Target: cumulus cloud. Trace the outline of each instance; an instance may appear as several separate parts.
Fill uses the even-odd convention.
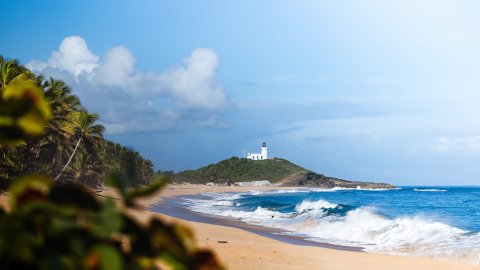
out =
[[[135,86],[138,82],[135,79],[135,72],[134,67],[135,63],[135,59],[131,52],[125,47],[121,46],[117,46],[108,50],[106,53],[104,61],[98,68],[95,73],[94,79],[97,83],[102,84],[108,86],[116,86],[121,87],[124,89],[131,87],[135,88]]]
[[[26,65],[34,71],[63,80],[73,85],[75,94],[79,95],[83,103],[92,111],[100,113],[109,133],[150,132],[161,131],[195,125],[221,128],[226,125],[221,116],[228,107],[229,103],[225,88],[215,77],[220,64],[219,56],[211,49],[205,48],[196,48],[184,61],[184,65],[171,68],[162,73],[145,73],[135,67],[135,58],[129,49],[123,46],[117,46],[107,50],[106,54],[101,58],[89,49],[86,41],[77,35],[64,38],[57,51],[53,51],[50,58],[45,62],[34,60]]]
[[[98,66],[99,58],[89,50],[87,44],[83,38],[76,36],[71,36],[65,38],[60,45],[58,51],[54,51],[48,61],[48,64],[36,61],[29,65],[30,68],[45,68],[50,67],[69,72],[76,77],[83,73],[89,73]]]
[[[159,77],[160,85],[162,85],[173,94],[181,106],[191,106],[212,109],[222,109],[226,104],[226,100],[223,86],[216,81],[212,80],[219,66],[219,59],[215,52],[209,49],[200,48],[193,51],[189,58],[185,60],[186,67],[177,68],[163,74]]]

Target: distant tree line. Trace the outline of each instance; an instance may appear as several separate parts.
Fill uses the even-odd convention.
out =
[[[41,89],[51,108],[51,116],[43,129],[41,135],[30,138],[25,141],[0,146],[0,185],[4,188],[21,175],[36,173],[40,173],[52,176],[56,181],[72,181],[97,188],[102,186],[108,173],[113,172],[126,175],[127,170],[135,171],[135,178],[130,180],[137,184],[148,184],[153,178],[154,174],[152,161],[143,158],[139,153],[118,144],[109,141],[103,138],[105,128],[97,123],[100,116],[89,112],[83,107],[78,97],[72,94],[71,88],[63,81],[36,75],[15,60],[9,60],[0,55],[0,98],[8,86],[14,87],[19,82],[32,84]],[[31,119],[25,118],[22,123],[26,128],[34,129],[37,122],[33,115]],[[9,110],[8,106],[1,106],[0,113],[4,113]],[[0,117],[0,121],[10,121],[1,117]],[[14,134],[11,132],[4,132],[1,134]]]

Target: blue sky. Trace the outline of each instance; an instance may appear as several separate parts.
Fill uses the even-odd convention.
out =
[[[273,1],[2,1],[0,55],[15,58],[38,72],[68,81],[90,111],[99,113],[107,130],[107,138],[132,147],[154,162],[157,169],[181,170],[203,166],[248,151],[258,151],[262,142],[267,141],[270,155],[286,158],[304,167],[335,177],[367,181],[384,181],[399,185],[443,184],[480,185],[480,35],[480,4],[475,1],[312,1]]]

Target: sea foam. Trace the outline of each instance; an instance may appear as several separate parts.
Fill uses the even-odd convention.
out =
[[[319,211],[329,208],[333,208],[337,207],[337,204],[334,204],[329,202],[325,200],[318,200],[316,201],[303,201],[299,204],[296,205],[295,210],[299,213],[310,210]]]
[[[406,216],[393,218],[380,214],[375,207],[365,206],[356,207],[349,205],[339,204],[322,199],[318,200],[304,200],[294,206],[293,211],[283,212],[258,206],[251,210],[240,209],[234,201],[243,195],[223,194],[215,194],[210,200],[196,200],[189,203],[191,210],[208,214],[234,219],[253,224],[282,229],[287,234],[298,235],[314,241],[350,246],[362,247],[365,251],[398,255],[408,255],[461,260],[480,265],[480,237],[479,233],[472,233],[422,216]]]

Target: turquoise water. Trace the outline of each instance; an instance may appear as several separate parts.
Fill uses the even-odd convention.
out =
[[[475,264],[480,264],[480,187],[442,187],[403,187],[392,190],[360,190],[356,189],[306,190],[282,190],[261,192],[255,191],[237,194],[226,193],[209,194],[205,197],[188,201],[188,206],[190,210],[217,216],[234,219],[262,226],[283,229],[285,234],[297,235],[310,240],[363,248],[368,252],[431,257],[466,261]]]

